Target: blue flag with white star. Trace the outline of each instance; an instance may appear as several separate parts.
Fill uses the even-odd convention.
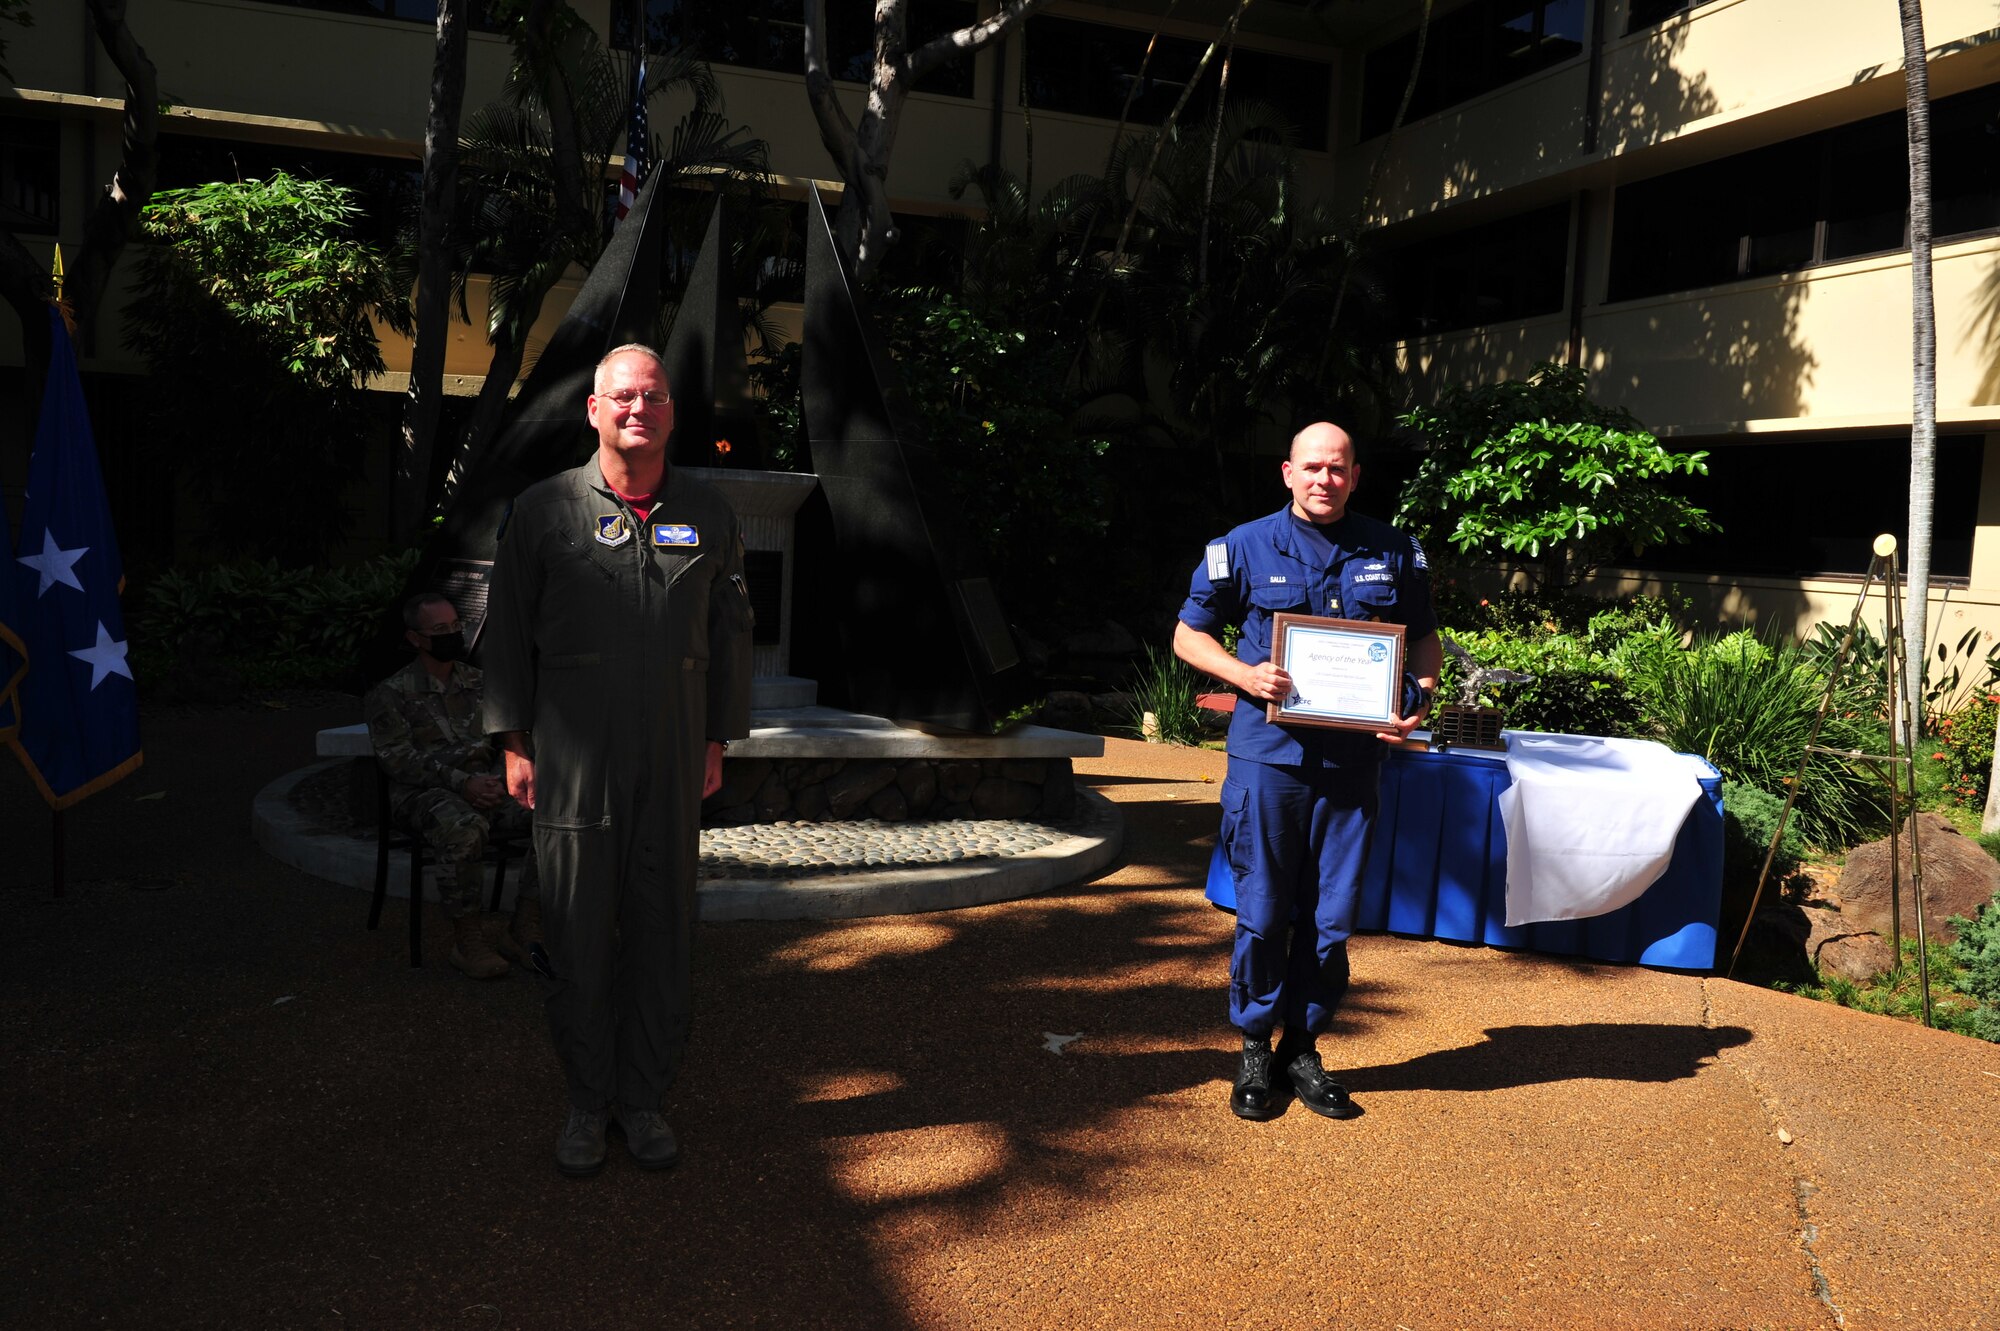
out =
[[[25,649],[16,627],[19,622],[14,578],[10,567],[0,571],[0,744],[10,741],[19,729],[18,688],[27,671]],[[13,545],[4,506],[0,506],[0,556],[12,555]]]
[[[136,769],[141,763],[135,691],[121,609],[122,569],[70,336],[58,313],[51,307],[52,355],[11,572],[12,630],[27,660],[17,693],[18,727],[9,741],[53,809],[66,808]]]

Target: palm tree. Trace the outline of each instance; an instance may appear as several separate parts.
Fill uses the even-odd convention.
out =
[[[1912,267],[1913,357],[1913,406],[1908,526],[1907,597],[1904,616],[1906,685],[1920,699],[1924,675],[1929,569],[1935,477],[1936,410],[1936,335],[1932,277],[1931,150],[1927,55],[1920,0],[1898,0],[1905,59],[1908,149],[1910,176],[1910,236]],[[1921,706],[1910,708],[1912,730],[1922,727]]]
[[[401,544],[415,544],[428,506],[432,451],[442,411],[442,378],[449,335],[450,283],[450,231],[457,195],[457,155],[467,63],[468,0],[437,0],[433,72],[423,158],[421,192],[416,227],[416,290],[413,314],[415,331],[392,503],[394,535]]]

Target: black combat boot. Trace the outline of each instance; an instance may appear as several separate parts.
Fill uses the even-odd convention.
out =
[[[1276,1062],[1298,1097],[1312,1112],[1334,1119],[1348,1119],[1358,1116],[1363,1110],[1352,1102],[1345,1088],[1326,1073],[1311,1036],[1294,1041],[1289,1032],[1279,1045]]]
[[[1255,1036],[1244,1034],[1238,1068],[1230,1100],[1231,1110],[1240,1118],[1253,1121],[1267,1121],[1283,1111],[1281,1094],[1273,1085],[1274,1059],[1268,1036]]]
[[[609,1115],[607,1109],[592,1110],[570,1107],[556,1146],[556,1165],[561,1174],[574,1178],[593,1177],[603,1167],[606,1151],[606,1127]]]

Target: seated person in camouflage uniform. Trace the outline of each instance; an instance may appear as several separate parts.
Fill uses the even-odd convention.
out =
[[[482,931],[483,855],[491,833],[519,839],[526,851],[514,913],[499,951],[526,967],[528,948],[542,938],[537,865],[530,837],[532,814],[509,796],[496,749],[485,733],[481,718],[482,672],[460,660],[465,652],[463,629],[454,605],[437,593],[420,593],[404,603],[403,620],[416,659],[368,692],[364,712],[375,755],[390,785],[389,811],[396,824],[426,839],[439,865],[439,894],[455,931],[450,962],[469,976],[488,980],[507,974],[507,961],[488,944]]]

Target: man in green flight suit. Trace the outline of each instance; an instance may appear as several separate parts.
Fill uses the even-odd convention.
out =
[[[680,1148],[659,1109],[680,1065],[689,1027],[700,800],[720,787],[724,743],[749,733],[750,613],[738,520],[721,494],[667,466],[673,411],[664,364],[649,347],[628,343],[600,360],[584,415],[600,439],[594,460],[532,486],[517,497],[502,529],[481,650],[486,670],[486,724],[504,751],[508,790],[532,811],[542,883],[550,1029],[567,1080],[570,1109],[556,1147],[556,1165],[566,1176],[589,1177],[604,1164],[607,1119],[615,1118],[640,1166],[661,1169],[676,1164]]]

